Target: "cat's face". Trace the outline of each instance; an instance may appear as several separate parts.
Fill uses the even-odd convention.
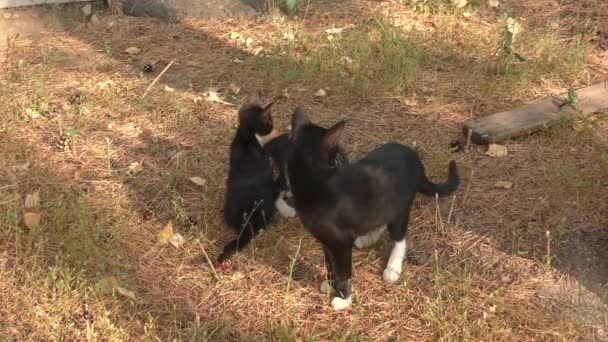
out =
[[[291,146],[290,155],[290,159],[297,163],[302,163],[307,167],[314,169],[317,173],[329,176],[335,174],[340,166],[348,162],[344,150],[338,145],[339,136],[346,122],[342,121],[327,129],[314,124],[309,120],[303,109],[297,108],[292,118],[292,130],[290,133]]]
[[[273,129],[273,120],[271,115],[270,110],[272,103],[264,107],[260,108],[255,111],[254,129],[256,134],[263,136],[267,135],[271,133]]]
[[[273,121],[270,109],[274,102],[271,102],[265,105],[261,104],[258,97],[254,96],[239,108],[239,124],[249,128],[254,133],[260,136],[264,136],[270,134],[273,129]]]

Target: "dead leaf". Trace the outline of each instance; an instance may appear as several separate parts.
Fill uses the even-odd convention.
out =
[[[230,39],[234,39],[232,40],[238,39],[242,37],[242,34],[238,32],[231,32],[230,37]]]
[[[158,235],[158,239],[161,244],[165,244],[169,242],[174,233],[173,228],[171,220],[161,231]]]
[[[103,82],[99,82],[95,85],[100,89],[104,89],[113,85],[115,83],[112,80],[108,80]]]
[[[100,289],[102,293],[111,293],[114,289],[118,287],[118,282],[116,278],[114,277],[106,277],[101,279],[100,279],[98,283]]]
[[[488,0],[487,3],[489,7],[493,8],[497,8],[500,4],[498,0]]]
[[[143,167],[141,163],[137,162],[134,162],[130,163],[127,169],[127,173],[131,175],[135,175],[143,170]]]
[[[325,97],[327,94],[325,90],[323,89],[319,89],[315,94],[316,97]]]
[[[140,53],[141,51],[141,49],[136,47],[130,47],[126,49],[125,48],[124,52],[130,55],[135,55]]]
[[[230,279],[234,281],[239,280],[244,278],[244,276],[241,272],[237,271],[230,276]]]
[[[176,233],[172,235],[172,236],[169,240],[169,241],[174,247],[179,248],[186,242],[185,238],[178,233]]]
[[[118,293],[126,297],[128,297],[132,299],[133,300],[135,300],[135,294],[134,292],[121,287],[117,287],[116,289]]]
[[[239,59],[238,57],[236,58],[232,61],[232,62],[236,64],[242,64],[246,61]]]
[[[508,181],[498,181],[495,183],[495,187],[499,188],[510,189],[512,188],[513,183]]]
[[[235,95],[238,95],[240,93],[241,89],[234,83],[230,83],[229,88],[231,92]]]
[[[206,100],[210,102],[215,102],[220,103],[231,106],[234,106],[234,104],[227,102],[221,98],[221,97],[218,92],[214,89],[213,88],[209,88],[203,95],[204,95]]]
[[[326,33],[331,34],[338,34],[342,33],[344,29],[342,28],[337,28],[333,27],[329,29],[326,29],[325,31]]]
[[[503,157],[508,155],[508,152],[506,146],[504,146],[496,144],[490,144],[485,154],[486,155],[493,157]]]
[[[466,6],[468,2],[467,0],[453,0],[453,4],[458,8],[462,8]]]
[[[258,56],[263,49],[263,47],[259,47],[255,49],[254,48],[253,54],[254,56]]]
[[[33,119],[35,119],[41,116],[38,111],[28,108],[26,108],[25,111],[28,116]]]
[[[39,206],[40,202],[39,190],[35,192],[26,196],[25,204],[25,208],[28,209],[33,208]]]
[[[175,89],[167,85],[165,85],[164,88],[165,91],[168,92],[175,92]]]
[[[246,39],[245,43],[246,47],[252,46],[250,45],[253,43],[253,39],[250,37]]]
[[[189,178],[189,181],[198,186],[205,186],[206,182],[206,180],[200,177],[194,176]]]
[[[25,224],[28,228],[33,229],[39,227],[41,220],[41,215],[37,213],[33,213],[29,212],[24,214],[24,220]]]

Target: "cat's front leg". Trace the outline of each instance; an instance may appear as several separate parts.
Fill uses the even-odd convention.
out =
[[[332,294],[331,305],[334,310],[344,310],[351,306],[352,302],[352,287],[351,283],[352,275],[352,240],[349,241],[338,243],[330,247],[332,256],[335,265],[334,274],[335,279],[334,284],[334,290]]]

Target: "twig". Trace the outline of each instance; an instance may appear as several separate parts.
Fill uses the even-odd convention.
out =
[[[302,18],[306,19],[310,4],[310,0],[308,0],[307,3],[307,5],[305,10],[304,17]]]
[[[456,195],[453,195],[451,204],[446,224],[449,225],[451,220],[452,215],[454,208],[456,197]]]
[[[171,67],[175,60],[171,60],[171,61],[161,72],[153,81],[147,88],[143,95],[142,94],[142,98],[144,98],[150,90],[162,76],[167,70]]]
[[[472,134],[472,129],[468,129],[467,134],[467,138],[465,148],[465,153],[469,153],[470,149],[471,140]]]
[[[467,197],[471,187],[474,173],[474,169],[472,169],[471,172],[465,193],[463,197],[463,203],[466,203]]]
[[[209,264],[214,275],[217,281],[218,279],[219,281],[219,277],[206,251],[202,243],[199,240],[199,244],[202,251],[206,259]]]

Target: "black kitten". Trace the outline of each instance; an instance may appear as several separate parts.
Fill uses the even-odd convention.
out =
[[[238,113],[239,123],[236,134],[230,146],[230,163],[224,207],[224,218],[227,225],[238,233],[238,237],[226,245],[218,259],[219,263],[229,258],[232,254],[248,245],[258,232],[267,226],[273,218],[274,201],[278,194],[273,190],[273,173],[269,156],[263,149],[255,134],[262,136],[270,133],[274,127],[270,110],[272,102],[264,106],[260,104],[258,99],[254,98],[240,108]]]
[[[275,191],[279,191],[279,195],[275,203],[277,209],[284,217],[295,217],[295,210],[284,201],[284,197],[292,197],[287,170],[287,158],[289,147],[289,133],[284,133],[267,142],[264,146],[264,150],[271,156],[276,175],[274,183]],[[349,162],[345,151],[339,145],[334,154],[330,156],[328,166],[330,171],[335,172],[340,166]],[[293,213],[292,215],[286,215]]]
[[[433,184],[427,177],[419,157],[413,149],[397,143],[387,143],[377,148],[355,163],[343,166],[332,176],[328,166],[328,158],[336,148],[339,136],[344,126],[344,120],[328,129],[312,124],[303,109],[297,108],[292,118],[291,146],[288,157],[288,171],[297,212],[306,229],[323,245],[328,278],[321,286],[321,291],[325,292],[333,289],[331,304],[334,309],[345,309],[351,304],[352,247],[356,240],[359,248],[377,240],[379,227],[386,225],[395,244],[382,278],[389,283],[395,281],[400,277],[406,250],[406,236],[411,205],[417,192],[432,196],[436,194],[443,197],[458,188],[459,179],[455,162],[451,161],[449,167],[449,177],[447,183]]]

